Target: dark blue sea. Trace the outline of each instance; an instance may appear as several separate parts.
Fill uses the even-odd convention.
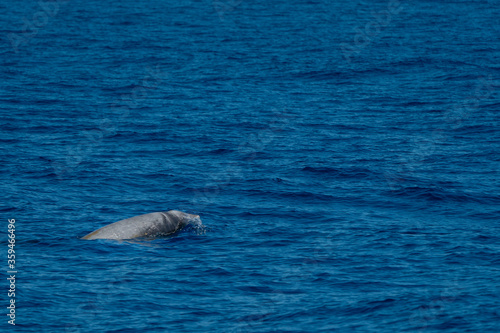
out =
[[[75,0],[1,1],[0,6],[0,136],[2,292],[2,332],[500,332],[500,0],[415,1],[240,0],[118,1]],[[84,235],[107,224],[138,215],[173,209],[201,215],[202,225],[189,225],[173,235],[155,239],[82,241]],[[8,267],[9,236],[15,235],[13,267]],[[7,308],[15,300],[14,320]]]

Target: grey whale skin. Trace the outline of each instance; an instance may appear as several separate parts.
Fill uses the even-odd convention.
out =
[[[160,235],[165,235],[173,233],[186,225],[192,220],[199,218],[199,215],[190,214],[175,210],[171,210],[166,212],[157,212],[141,215],[118,221],[114,223],[107,225],[88,234],[81,238],[86,240],[103,239],[130,239],[140,237],[154,237]]]

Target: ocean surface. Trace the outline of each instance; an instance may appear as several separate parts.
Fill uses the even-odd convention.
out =
[[[1,332],[500,332],[500,0],[410,1],[245,0],[115,1],[1,1],[0,5],[0,126],[2,245]],[[173,209],[199,214],[203,225],[191,225],[170,237],[129,241],[81,240],[84,235],[107,224],[137,215]],[[8,296],[8,223],[15,218],[15,297]],[[15,326],[8,323],[9,303],[15,299]]]

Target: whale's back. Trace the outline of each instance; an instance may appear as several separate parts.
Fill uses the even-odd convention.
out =
[[[159,234],[164,235],[174,232],[184,225],[182,219],[180,219],[175,215],[168,212],[156,212],[133,217],[118,221],[114,223],[107,225],[88,234],[81,239],[91,240],[96,239],[130,239],[140,237],[153,237],[159,235]]]

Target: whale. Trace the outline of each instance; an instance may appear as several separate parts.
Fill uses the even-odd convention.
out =
[[[109,224],[86,235],[81,238],[86,240],[105,239],[109,239],[120,240],[138,238],[154,238],[168,235],[180,230],[190,222],[199,219],[199,215],[190,214],[175,210],[169,210],[171,211],[149,213],[125,219]]]

